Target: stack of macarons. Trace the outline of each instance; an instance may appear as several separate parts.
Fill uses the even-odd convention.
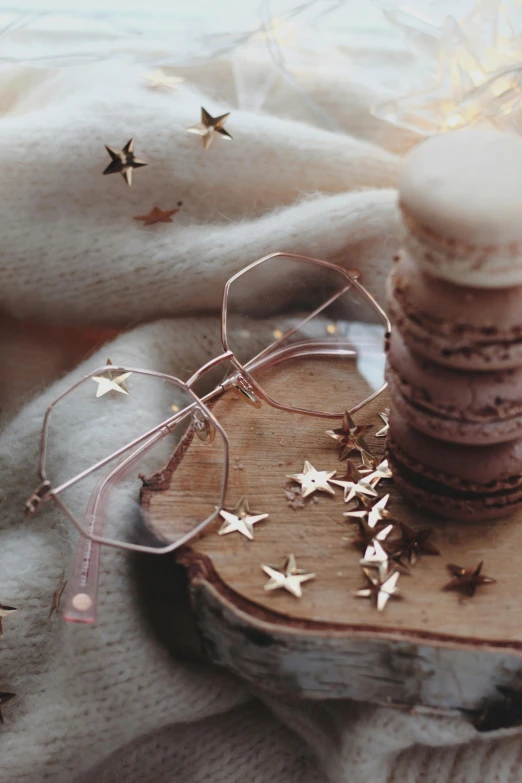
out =
[[[490,519],[507,515],[522,506],[522,138],[478,128],[435,137],[416,147],[406,160],[399,181],[399,199],[404,247],[396,259],[388,281],[387,301],[392,330],[387,345],[387,377],[392,401],[387,455],[398,487],[417,505],[453,519]]]

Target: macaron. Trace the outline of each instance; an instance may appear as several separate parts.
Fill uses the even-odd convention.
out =
[[[417,506],[443,517],[459,520],[485,520],[506,517],[522,507],[522,439],[488,446],[472,446],[449,444],[432,438],[412,428],[397,410],[392,409],[387,447],[387,456],[395,483],[405,497]]]
[[[439,366],[409,350],[398,330],[393,330],[386,343],[387,360],[386,375],[393,407],[412,427],[436,439],[454,443],[477,445],[488,445],[522,437],[522,367],[485,373],[481,372],[464,372]]]
[[[469,129],[433,137],[416,147],[406,158],[399,177],[399,202],[403,231],[403,246],[421,267],[431,275],[458,285],[488,288],[500,288],[522,284],[522,137],[484,129]]]
[[[404,249],[397,255],[387,282],[387,308],[393,327],[398,329],[408,347],[413,351],[444,366],[464,370],[488,371],[512,368],[522,365],[522,286],[500,289],[463,288],[433,277],[423,272]]]

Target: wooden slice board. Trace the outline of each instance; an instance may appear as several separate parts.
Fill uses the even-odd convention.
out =
[[[319,493],[303,508],[294,510],[285,496],[286,475],[301,472],[306,458],[318,469],[345,472],[346,463],[339,462],[337,444],[323,432],[337,423],[287,412],[265,405],[257,411],[229,391],[217,400],[212,410],[227,432],[230,443],[230,467],[226,506],[231,509],[243,494],[256,512],[268,512],[270,518],[256,525],[254,542],[238,534],[216,535],[222,521],[215,521],[203,536],[176,553],[176,561],[186,569],[192,609],[206,656],[257,686],[279,693],[314,698],[351,698],[372,702],[442,709],[476,709],[501,685],[522,686],[522,575],[520,566],[522,546],[522,514],[498,522],[454,523],[433,518],[406,504],[390,481],[379,484],[380,495],[391,492],[390,508],[397,517],[414,526],[434,525],[433,543],[441,550],[441,556],[423,556],[410,575],[401,577],[402,600],[391,600],[382,614],[367,600],[354,598],[354,591],[363,586],[359,550],[353,546],[353,528],[342,515],[346,508],[340,487],[334,497]],[[186,505],[205,492],[205,477],[215,466],[212,448],[189,439],[182,442],[163,472],[144,480],[142,504],[147,525],[158,537],[169,540]],[[352,406],[364,393],[365,381],[339,365],[319,360],[313,364],[275,368],[262,380],[272,397],[316,406],[319,399],[336,410]],[[299,567],[316,573],[316,579],[304,585],[301,600],[284,591],[266,592],[261,563],[277,563],[293,552]],[[458,593],[441,591],[448,578],[446,563],[470,566],[484,559],[484,574],[496,578],[497,584],[479,589],[473,598],[461,598]],[[374,455],[383,456],[385,441],[372,435],[383,426],[378,413],[390,404],[385,392],[355,417],[359,423],[376,423],[366,440]]]

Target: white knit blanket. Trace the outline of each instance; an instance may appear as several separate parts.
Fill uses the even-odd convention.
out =
[[[22,504],[36,484],[38,437],[45,408],[71,380],[112,358],[115,362],[173,372],[195,368],[219,351],[218,313],[223,284],[230,275],[258,257],[278,249],[308,254],[360,269],[370,290],[382,301],[383,284],[395,249],[396,154],[411,141],[372,118],[368,108],[375,96],[344,73],[316,71],[300,74],[315,102],[336,119],[344,133],[326,132],[306,121],[287,82],[275,82],[263,114],[242,111],[214,99],[233,95],[230,63],[224,60],[191,71],[176,93],[148,90],[136,67],[104,63],[48,72],[13,66],[0,71],[0,204],[1,405],[9,411],[0,439],[0,601],[20,609],[5,620],[0,649],[0,691],[16,691],[17,697],[4,710],[5,724],[0,727],[0,779],[8,783],[187,783],[247,781],[258,783],[414,783],[520,782],[522,743],[516,730],[479,736],[465,718],[431,718],[353,703],[289,704],[252,691],[222,671],[173,659],[152,631],[145,608],[138,600],[132,559],[111,549],[102,558],[101,606],[96,626],[65,625],[58,617],[45,621],[61,570],[70,567],[73,549],[63,517],[51,507],[32,521],[23,517]],[[149,166],[135,172],[132,190],[118,176],[101,177],[108,160],[103,143],[119,147],[132,137]],[[227,127],[235,140],[217,139],[208,151],[184,129],[198,121],[201,103],[213,114],[233,110]],[[172,208],[180,199],[185,204],[171,224],[146,228],[131,219],[153,207]],[[61,445],[65,459],[85,437],[73,425]],[[121,332],[86,361],[77,362],[107,337],[106,328]],[[114,430],[92,428],[93,441],[110,441]]]

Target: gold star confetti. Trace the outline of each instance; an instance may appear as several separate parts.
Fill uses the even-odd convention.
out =
[[[360,453],[361,461],[361,465],[357,466],[360,473],[366,477],[367,475],[376,471],[377,467],[377,460],[370,453],[363,450]]]
[[[477,566],[468,568],[448,563],[447,568],[453,578],[441,589],[446,590],[457,590],[462,592],[471,597],[475,594],[477,587],[496,583],[495,579],[482,575],[483,560]]]
[[[386,576],[383,581],[380,576],[376,576],[368,569],[364,567],[363,572],[367,582],[366,587],[356,591],[354,595],[361,598],[369,598],[375,604],[378,611],[383,611],[390,597],[400,597],[400,590],[396,587],[400,574],[397,570]]]
[[[374,470],[370,472],[365,474],[364,480],[371,484],[374,488],[377,486],[381,479],[392,479],[393,477],[391,469],[389,467],[388,460],[386,459],[379,464],[380,465],[375,466]]]
[[[383,422],[385,426],[375,434],[375,438],[385,438],[389,430],[389,419],[390,409],[386,408],[384,412],[378,414]]]
[[[219,535],[225,535],[234,532],[238,532],[250,540],[254,539],[253,525],[267,518],[270,514],[266,513],[251,512],[247,498],[243,496],[232,510],[220,509],[219,515],[225,520],[218,532]]]
[[[372,457],[364,439],[364,434],[372,429],[374,425],[372,424],[356,425],[347,410],[343,417],[342,424],[340,428],[325,431],[325,434],[337,441],[340,447],[339,461],[346,459],[353,451],[366,452],[369,457]]]
[[[2,707],[6,705],[11,699],[15,698],[16,694],[8,692],[0,692],[0,721],[3,725],[4,721],[2,711]]]
[[[103,396],[109,392],[114,391],[127,395],[129,394],[124,382],[124,381],[133,374],[128,372],[115,376],[114,371],[108,370],[106,376],[93,376],[92,380],[98,384],[98,387],[96,395],[97,398]],[[110,358],[105,362],[108,366],[113,364]]]
[[[179,212],[183,202],[178,202],[177,208],[170,210],[163,211],[158,206],[154,206],[148,215],[137,216],[133,217],[133,220],[144,222],[144,226],[148,226],[160,223],[172,223],[171,217],[175,214]]]
[[[212,142],[216,132],[223,137],[231,140],[232,136],[227,132],[223,126],[230,115],[230,112],[217,117],[213,117],[201,106],[201,122],[188,128],[187,132],[196,134],[202,137],[204,149],[208,149]]]
[[[155,89],[163,87],[168,89],[175,90],[178,84],[182,83],[184,79],[178,76],[169,76],[161,69],[157,69],[149,74],[145,74],[141,75],[141,78],[149,82],[150,88]]]
[[[353,545],[364,550],[366,556],[367,551],[372,547],[374,540],[383,541],[387,538],[394,528],[393,524],[390,524],[385,527],[371,529],[364,518],[358,518],[356,527],[357,531],[356,537],[353,541]]]
[[[367,520],[367,523],[370,528],[375,528],[381,521],[385,520],[392,519],[392,514],[386,507],[390,496],[388,494],[372,503],[365,503],[366,508],[353,511],[345,512],[344,516],[352,518],[362,518]]]
[[[432,544],[428,540],[431,536],[433,532],[433,528],[425,528],[416,530],[404,523],[398,522],[401,533],[401,538],[396,542],[394,542],[391,554],[400,561],[404,557],[411,565],[415,565],[419,556],[423,554],[434,555],[440,555],[440,551]]]
[[[49,613],[47,618],[50,619],[54,612],[58,611],[60,604],[61,597],[67,584],[67,580],[64,579],[64,571],[60,576],[58,584],[56,589],[53,595]]]
[[[348,461],[346,474],[343,479],[331,479],[332,482],[344,488],[344,498],[345,502],[349,502],[355,498],[360,499],[364,497],[378,497],[377,492],[366,480],[351,461]]]
[[[102,173],[105,175],[116,173],[121,173],[124,179],[130,187],[132,184],[132,172],[134,168],[144,167],[148,164],[134,157],[134,141],[132,138],[121,150],[105,145],[107,151],[111,158],[111,162]]]
[[[264,591],[270,591],[280,589],[285,589],[297,598],[301,598],[302,594],[302,590],[301,585],[305,582],[314,579],[317,575],[314,573],[306,573],[305,569],[297,569],[295,555],[289,554],[283,566],[280,570],[274,566],[263,564],[261,568],[270,579],[264,586]]]
[[[372,544],[367,549],[363,558],[359,562],[361,566],[370,567],[374,567],[378,569],[380,581],[384,580],[389,570],[389,555],[376,537]]]
[[[11,607],[0,603],[0,637],[2,637],[3,633],[2,620],[11,614],[17,611],[16,607]]]
[[[295,481],[301,485],[301,495],[304,498],[316,491],[321,491],[334,495],[335,491],[328,483],[336,473],[336,471],[319,471],[314,468],[309,461],[305,461],[304,466],[303,473],[297,474],[287,475],[287,477]]]

